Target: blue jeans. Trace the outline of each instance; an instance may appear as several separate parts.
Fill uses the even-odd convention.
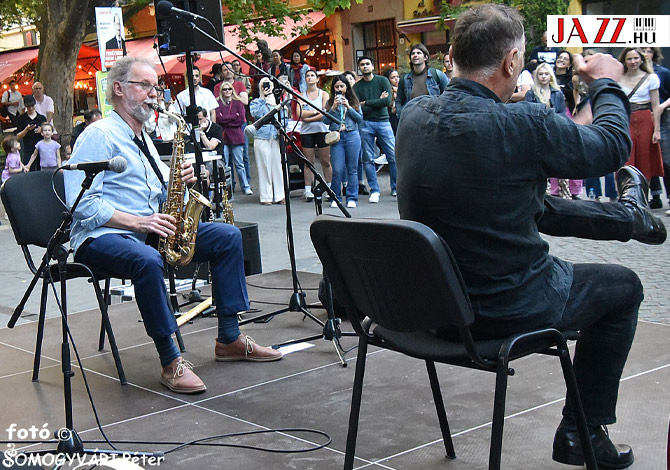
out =
[[[244,191],[251,188],[247,178],[246,171],[244,166],[243,155],[244,148],[243,143],[239,145],[224,145],[224,152],[226,160],[226,165],[231,168],[231,180],[234,180],[233,175],[235,169],[240,181],[241,189]]]
[[[593,178],[586,178],[584,182],[585,189],[587,196],[592,188],[596,197],[602,197],[602,189],[601,185],[600,178],[595,177]],[[614,173],[610,173],[605,176],[605,196],[612,198],[617,198],[617,192],[614,180]]]
[[[249,145],[249,137],[248,137],[245,132],[245,141],[243,151],[243,156],[244,166],[246,174],[247,180],[250,184],[251,182],[250,161],[249,157],[249,153],[248,149]]]
[[[178,329],[174,316],[170,310],[164,280],[164,266],[163,259],[156,249],[123,234],[106,234],[83,244],[77,251],[75,259],[93,268],[109,274],[114,277],[130,279],[134,285],[136,301],[148,335],[153,338],[167,338]],[[196,246],[193,262],[209,261],[212,278],[212,287],[216,302],[216,307],[220,333],[217,339],[224,343],[230,343],[240,335],[236,312],[247,310],[249,306],[244,270],[241,231],[232,225],[221,223],[200,223],[196,240]]]
[[[346,194],[346,201],[358,201],[358,176],[357,171],[361,142],[358,131],[340,132],[340,141],[331,146],[331,154],[332,178],[331,187],[340,201],[341,199],[341,188],[344,176],[346,178],[347,183]]]
[[[396,191],[396,177],[397,175],[395,153],[395,137],[389,121],[376,122],[363,120],[359,125],[359,129],[362,143],[363,153],[363,162],[370,187],[370,192],[380,192],[377,180],[375,164],[374,163],[375,153],[374,148],[376,136],[379,145],[386,156],[388,162],[390,177],[390,186],[392,191]]]

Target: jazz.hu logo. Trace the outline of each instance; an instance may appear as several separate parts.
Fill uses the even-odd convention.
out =
[[[564,15],[551,15],[547,17],[548,46],[565,48],[566,47],[670,47],[670,16],[666,15],[644,16],[617,15],[582,15],[578,16]]]

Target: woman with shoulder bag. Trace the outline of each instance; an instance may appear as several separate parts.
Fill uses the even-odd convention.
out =
[[[330,126],[331,131],[339,131],[339,140],[331,146],[332,182],[331,187],[340,201],[344,174],[347,176],[346,187],[346,204],[348,208],[355,208],[358,200],[358,161],[361,145],[360,135],[358,131],[358,125],[363,119],[358,98],[348,82],[346,75],[342,74],[334,78],[332,85],[332,94],[325,107],[329,115],[341,121],[342,125],[338,124],[326,116],[323,121]],[[337,202],[331,201],[331,207],[337,207]]]

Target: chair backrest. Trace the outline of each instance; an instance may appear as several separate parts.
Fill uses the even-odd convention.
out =
[[[66,208],[54,193],[54,188],[64,201],[64,179],[61,170],[53,176],[54,186],[52,187],[52,171],[39,171],[27,173],[21,173],[11,177],[3,185],[0,191],[1,198],[17,242],[20,246],[34,245],[42,247],[47,247],[49,241],[62,222],[62,216]]]
[[[430,228],[417,222],[404,220],[351,219],[320,215],[312,224],[310,230],[312,241],[338,299],[346,308],[352,324],[358,322],[359,314],[368,317],[381,326],[390,330],[404,332],[428,330],[453,326],[459,328],[467,327],[475,320],[462,279],[451,253],[445,242]]]

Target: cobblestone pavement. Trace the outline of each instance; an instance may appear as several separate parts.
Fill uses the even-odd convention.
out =
[[[645,296],[640,313],[640,319],[670,324],[670,296],[667,288],[670,283],[670,273],[665,273],[664,267],[670,257],[670,245],[650,246],[635,242],[625,243],[546,237],[552,254],[571,262],[602,263],[617,263],[630,267],[638,274],[644,284]],[[286,215],[284,206],[261,206],[258,202],[258,195],[247,196],[236,193],[233,203],[236,220],[258,223],[263,269],[263,273],[290,268],[286,240]],[[3,218],[0,228],[0,257],[2,261],[0,289],[0,327],[4,327],[32,277],[17,246],[7,221]],[[309,225],[315,214],[315,205],[305,203],[299,191],[293,191],[291,199],[292,219],[297,270],[320,272],[321,266],[309,239]],[[387,173],[382,173],[380,179],[382,198],[378,204],[370,204],[365,196],[361,196],[358,207],[350,210],[354,217],[398,218],[396,198],[391,197]],[[70,311],[79,311],[96,307],[91,289],[83,279],[68,283],[69,292],[68,303]],[[23,319],[35,321],[38,310],[39,292],[35,291],[27,305]],[[340,214],[326,202],[323,211],[328,214]],[[55,304],[50,296],[49,305],[49,315],[56,315]],[[670,218],[664,215],[665,208],[654,213],[670,224]]]

